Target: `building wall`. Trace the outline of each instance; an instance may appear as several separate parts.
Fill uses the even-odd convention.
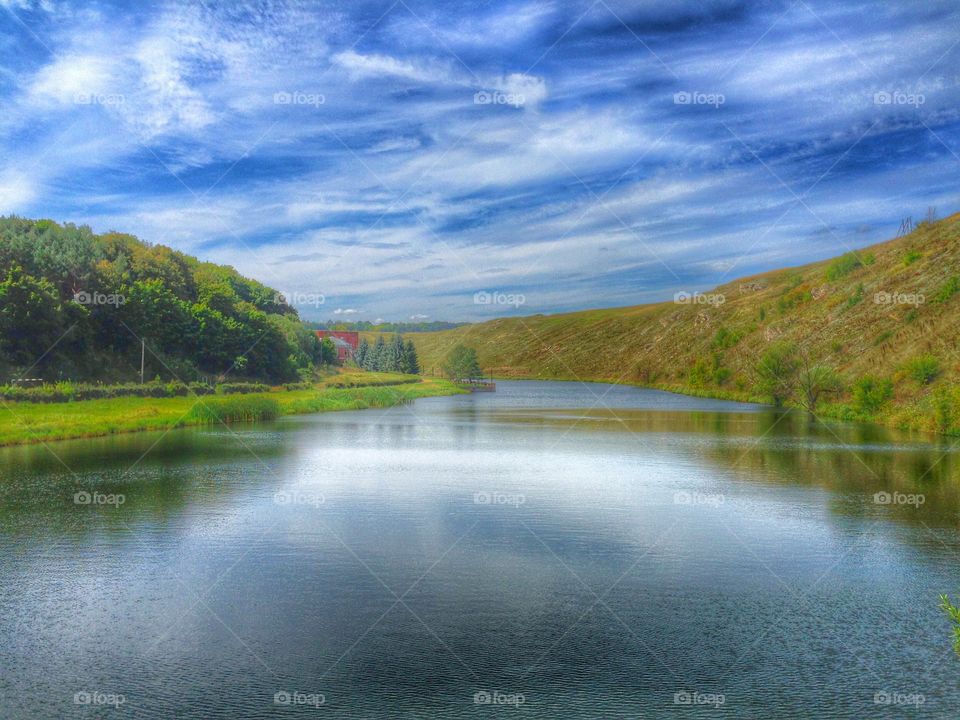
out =
[[[322,339],[329,336],[338,338],[350,344],[351,348],[355,351],[359,345],[359,332],[353,331],[340,331],[317,330],[316,333],[319,338]]]

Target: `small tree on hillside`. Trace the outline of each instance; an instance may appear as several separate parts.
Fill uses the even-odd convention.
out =
[[[842,383],[840,376],[834,369],[824,364],[812,362],[810,358],[806,353],[801,353],[797,376],[798,401],[808,412],[813,413],[822,394],[841,391]]]
[[[791,343],[779,342],[771,346],[764,354],[756,366],[757,384],[758,390],[771,398],[775,406],[780,407],[795,393],[799,365],[797,357],[798,353],[796,346]]]
[[[457,345],[448,356],[446,361],[443,366],[444,373],[452,379],[460,379],[477,378],[482,376],[482,371],[479,364],[475,349],[462,345]]]

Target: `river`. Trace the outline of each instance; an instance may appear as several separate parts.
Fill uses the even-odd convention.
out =
[[[868,426],[816,424],[802,414],[619,386],[515,381],[498,383],[497,393],[424,399],[389,409],[289,417],[275,423],[140,434],[0,450],[0,718],[271,718],[275,717],[436,718],[843,718],[960,717],[960,690],[948,623],[937,607],[939,593],[960,594],[960,467],[952,443]]]

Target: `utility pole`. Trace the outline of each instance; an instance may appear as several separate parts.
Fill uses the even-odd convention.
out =
[[[144,384],[144,372],[145,350],[145,341],[141,338],[141,356],[140,379],[140,385]]]

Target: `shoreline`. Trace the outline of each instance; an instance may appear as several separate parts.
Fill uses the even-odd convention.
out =
[[[276,413],[263,419],[290,415],[390,407],[420,398],[462,394],[466,393],[447,380],[423,377],[419,382],[400,381],[395,384],[374,383],[352,387],[333,387],[318,385],[308,390],[287,390],[237,395],[199,395],[170,398],[151,398],[129,397],[77,401],[62,403],[22,403],[0,402],[0,448],[150,431],[165,430],[233,422],[255,422],[259,419],[213,420],[194,409],[218,404],[266,402]]]

